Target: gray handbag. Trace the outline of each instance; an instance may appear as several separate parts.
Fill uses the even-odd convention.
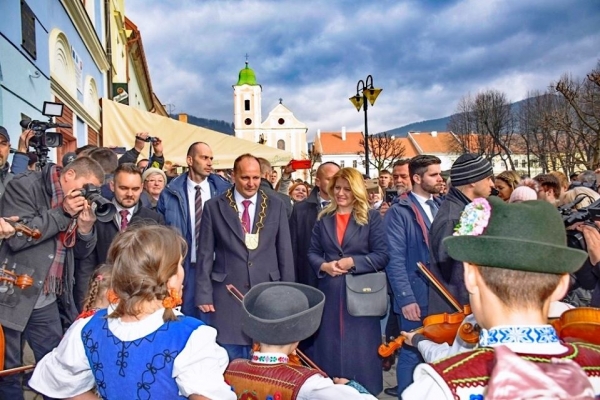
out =
[[[347,309],[349,314],[355,317],[381,317],[386,313],[388,304],[387,281],[387,277],[385,271],[377,271],[369,257],[367,255],[366,260],[373,268],[376,272],[357,275],[349,274],[345,276],[346,280],[346,287]]]

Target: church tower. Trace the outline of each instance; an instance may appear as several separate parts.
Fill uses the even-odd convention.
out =
[[[257,83],[255,74],[246,61],[245,66],[240,72],[237,84],[233,86],[234,92],[234,125],[235,137],[244,139],[255,142],[259,142],[260,138],[262,118],[261,111],[261,97],[262,87]]]

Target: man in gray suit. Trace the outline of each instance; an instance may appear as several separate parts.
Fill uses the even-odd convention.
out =
[[[289,228],[284,202],[260,189],[261,179],[260,163],[255,156],[245,154],[235,159],[233,174],[234,186],[223,194],[206,202],[202,216],[200,230],[202,239],[199,244],[196,268],[196,303],[203,313],[203,320],[218,330],[218,343],[227,350],[230,360],[238,358],[249,358],[252,340],[242,332],[241,322],[243,313],[242,305],[226,290],[226,285],[232,284],[244,294],[256,284],[273,281],[295,281],[295,276]]]

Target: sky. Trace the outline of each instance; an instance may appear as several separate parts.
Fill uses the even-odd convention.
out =
[[[175,113],[186,113],[203,118],[233,121],[233,89],[246,58],[262,87],[262,120],[281,100],[308,129],[309,141],[317,131],[340,131],[343,125],[350,131],[364,131],[364,114],[357,112],[348,99],[356,94],[358,81],[372,74],[374,86],[384,89],[374,105],[368,109],[369,133],[381,132],[411,123],[452,115],[463,96],[491,89],[503,91],[511,102],[526,98],[528,91],[543,90],[566,73],[581,78],[594,69],[600,59],[600,1],[594,0],[321,0],[126,0],[125,13],[140,29],[154,90],[161,102]]]

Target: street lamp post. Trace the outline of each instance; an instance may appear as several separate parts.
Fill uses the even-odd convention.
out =
[[[364,111],[364,122],[365,126],[364,130],[365,152],[365,172],[368,177],[369,175],[369,147],[368,124],[368,117],[367,112],[369,103],[373,106],[382,89],[374,88],[373,83],[373,79],[371,75],[368,75],[365,81],[361,80],[358,81],[357,86],[356,95],[349,98],[349,99],[356,108],[359,113],[362,107]]]

